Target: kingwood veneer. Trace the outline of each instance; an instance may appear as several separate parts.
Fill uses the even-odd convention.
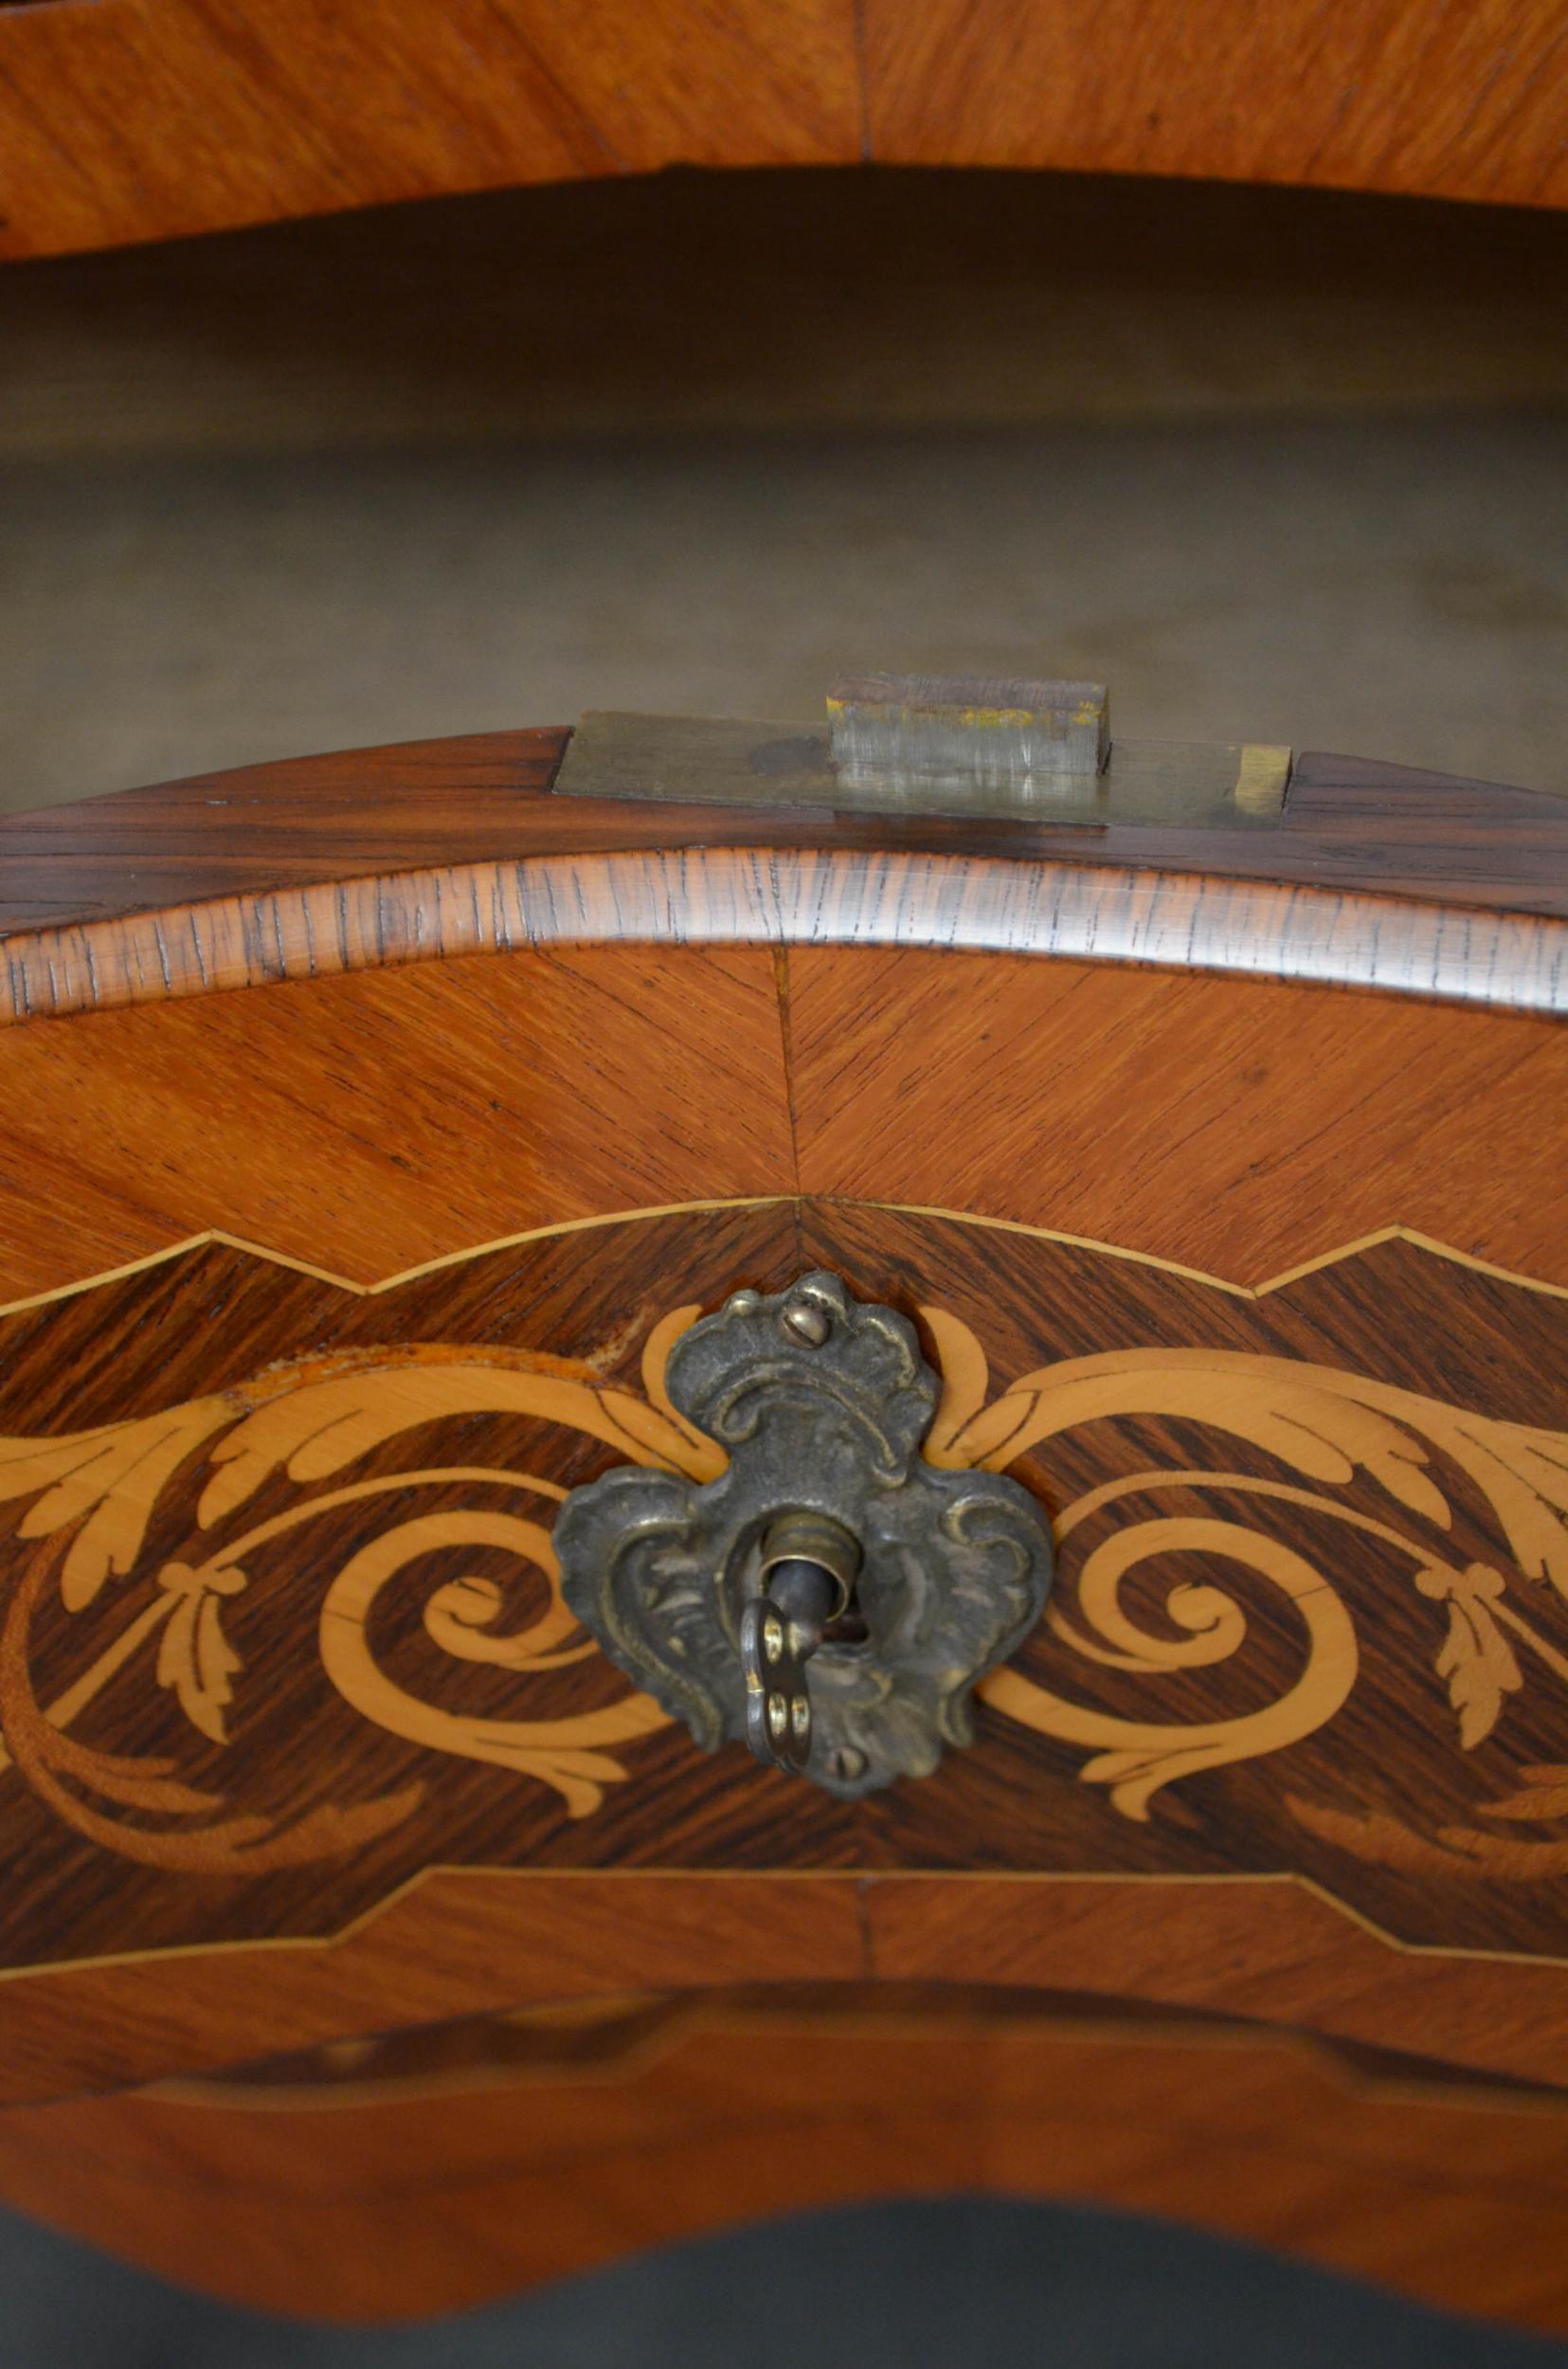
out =
[[[1102,2195],[1299,2246],[1445,2301],[1568,2325],[1568,804],[1523,792],[1307,756],[1273,831],[1079,830],[564,799],[550,789],[565,735],[527,732],[264,769],[0,822],[0,2192],[165,2270],[255,2302],[360,2316],[430,2309],[773,2204],[941,2184]],[[945,1387],[932,1460],[1012,1471],[1052,1515],[1061,1568],[1044,1622],[983,1688],[977,1742],[925,1779],[853,1803],[692,1743],[571,1625],[548,1533],[562,1492],[618,1461],[704,1467],[662,1395],[671,1340],[739,1284],[776,1290],[816,1264],[913,1316]]]

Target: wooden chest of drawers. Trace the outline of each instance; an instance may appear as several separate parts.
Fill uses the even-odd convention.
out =
[[[358,2317],[426,2311],[775,2204],[940,2186],[1099,2196],[1264,2236],[1468,2307],[1568,2324],[1568,807],[1551,799],[1335,759],[1298,759],[1278,830],[1248,833],[648,805],[552,792],[565,734],[533,731],[264,769],[0,823],[0,1509],[2,1512],[0,2192],[164,2270],[249,2301]],[[852,1802],[692,1739],[572,1622],[549,1536],[563,1494],[613,1464],[711,1471],[663,1383],[671,1343],[738,1287],[775,1293],[813,1267],[905,1313],[942,1383],[930,1461],[1013,1474],[1051,1517],[1059,1567],[1043,1622],[980,1687],[976,1739],[927,1777]]]

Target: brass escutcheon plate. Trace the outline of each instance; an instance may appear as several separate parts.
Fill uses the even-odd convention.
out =
[[[622,1466],[570,1492],[553,1531],[566,1600],[614,1660],[709,1748],[747,1736],[747,1693],[739,1641],[745,1607],[763,1593],[763,1539],[784,1514],[816,1515],[841,1526],[861,1548],[850,1637],[825,1641],[811,1659],[812,1733],[803,1773],[845,1799],[934,1769],[946,1745],[971,1743],[973,1688],[1037,1622],[1051,1582],[1054,1546],[1045,1512],[1021,1484],[995,1473],[938,1470],[920,1455],[941,1394],[910,1323],[892,1309],[855,1298],[837,1276],[818,1271],[774,1296],[742,1290],[676,1341],[665,1382],[676,1411],[728,1452],[728,1469],[707,1486],[641,1466]]]

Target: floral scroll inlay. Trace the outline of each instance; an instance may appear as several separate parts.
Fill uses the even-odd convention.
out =
[[[681,1420],[662,1388],[668,1348],[700,1310],[676,1308],[648,1332],[637,1390],[540,1350],[417,1346],[350,1351],[272,1366],[248,1383],[136,1420],[56,1438],[0,1439],[0,1499],[17,1508],[12,1576],[0,1634],[0,1760],[61,1818],[99,1846],[144,1864],[197,1872],[258,1872],[363,1846],[413,1816],[442,1758],[481,1762],[552,1792],[573,1818],[589,1817],[633,1772],[626,1754],[669,1721],[652,1699],[621,1688],[593,1707],[548,1716],[535,1691],[546,1674],[598,1656],[562,1599],[550,1533],[561,1483],[504,1465],[385,1464],[405,1436],[472,1419],[522,1417],[598,1443],[620,1458],[705,1482],[723,1468],[722,1451]],[[1166,1790],[1302,1743],[1331,1723],[1356,1691],[1365,1641],[1320,1548],[1325,1522],[1373,1535],[1408,1568],[1410,1596],[1431,1621],[1430,1678],[1461,1756],[1500,1731],[1535,1673],[1568,1673],[1531,1593],[1568,1596],[1568,1440],[1329,1366],[1247,1351],[1154,1347],[1060,1360],[994,1392],[977,1334],[949,1310],[922,1311],[945,1388],[926,1456],[941,1467],[1054,1473],[1053,1454],[1104,1436],[1094,1426],[1174,1422],[1217,1443],[1212,1460],[1112,1472],[1051,1507],[1068,1583],[1048,1611],[1044,1645],[982,1682],[990,1711],[1085,1756],[1076,1774],[1130,1821],[1149,1821]],[[173,1755],[106,1752],[71,1732],[110,1687],[160,1689],[206,1752],[222,1754],[245,1716],[251,1681],[230,1626],[272,1542],[333,1516],[352,1537],[313,1600],[321,1673],[343,1704],[411,1752],[405,1779],[371,1799],[272,1817],[238,1808],[209,1783],[188,1783]],[[1526,1766],[1515,1793],[1477,1804],[1476,1823],[1420,1836],[1396,1819],[1284,1796],[1304,1833],[1388,1867],[1517,1880],[1568,1872],[1568,1768]],[[1080,1699],[1072,1682],[1106,1669],[1134,1679],[1215,1671],[1245,1654],[1249,1622],[1226,1569],[1279,1602],[1297,1644],[1295,1675],[1253,1707],[1209,1719],[1127,1718]],[[503,1591],[478,1570],[442,1581],[422,1604],[422,1634],[460,1692],[464,1672],[505,1674],[508,1715],[425,1698],[377,1652],[374,1618],[414,1564],[437,1551],[508,1556],[528,1573],[534,1613],[525,1627],[503,1627]],[[46,1703],[34,1691],[34,1622],[50,1597],[91,1649]],[[176,1555],[149,1553],[148,1537],[176,1491],[196,1485],[192,1539]],[[1495,1562],[1449,1552],[1460,1488],[1496,1531]],[[1159,1628],[1127,1607],[1132,1575],[1162,1582]],[[409,1515],[385,1501],[439,1487],[443,1505]],[[1268,1470],[1234,1470],[1239,1442]],[[283,1484],[296,1494],[251,1527]]]
[[[1283,1501],[1379,1537],[1409,1561],[1415,1591],[1448,1607],[1450,1624],[1435,1656],[1464,1751],[1485,1742],[1523,1683],[1519,1644],[1559,1680],[1568,1679],[1568,1660],[1520,1609],[1514,1594],[1535,1583],[1568,1598],[1568,1437],[1469,1412],[1401,1388],[1323,1365],[1238,1352],[1153,1347],[1062,1362],[1026,1376],[991,1400],[984,1354],[973,1332],[946,1311],[925,1311],[940,1346],[948,1388],[927,1452],[936,1460],[1000,1468],[1097,1419],[1170,1418],[1248,1442],[1316,1487],[1214,1468],[1150,1471],[1113,1479],[1057,1511],[1059,1542],[1108,1503],[1179,1487]],[[1243,1645],[1247,1625],[1235,1600],[1214,1585],[1174,1582],[1163,1608],[1181,1638],[1152,1637],[1126,1619],[1117,1591],[1134,1564],[1192,1554],[1249,1565],[1290,1598],[1307,1634],[1307,1661],[1294,1686],[1261,1711],[1204,1727],[1144,1725],[1087,1709],[1010,1667],[993,1673],[980,1691],[994,1709],[1060,1741],[1094,1750],[1081,1777],[1109,1786],[1116,1808],[1143,1819],[1157,1790],[1198,1770],[1277,1750],[1318,1730],[1346,1703],[1358,1677],[1359,1639],[1330,1574],[1241,1523],[1181,1515],[1140,1519],[1102,1541],[1078,1567],[1077,1600],[1089,1635],[1055,1604],[1046,1619],[1067,1647],[1096,1662],[1149,1672],[1227,1659]],[[1386,1817],[1359,1819],[1292,1799],[1297,1821],[1324,1838],[1385,1864],[1511,1875],[1568,1872],[1568,1837],[1524,1846],[1482,1829],[1447,1829],[1432,1843]],[[1453,1504],[1433,1465],[1433,1450],[1486,1500],[1514,1561],[1513,1580],[1490,1564],[1445,1561],[1430,1533],[1452,1530]],[[1538,1769],[1523,1796],[1484,1805],[1490,1817],[1568,1820],[1568,1785],[1560,1769]],[[1378,1485],[1397,1519],[1374,1518],[1334,1496],[1361,1474]]]
[[[493,1634],[499,1600],[494,1582],[478,1575],[446,1582],[424,1606],[424,1632],[447,1656],[532,1675],[595,1654],[564,1603],[546,1524],[499,1511],[446,1510],[379,1528],[375,1499],[424,1485],[484,1482],[529,1495],[546,1511],[565,1494],[557,1483],[526,1473],[454,1466],[406,1471],[316,1492],[198,1560],[186,1556],[156,1566],[139,1610],[74,1684],[45,1709],[31,1692],[28,1640],[32,1612],[45,1586],[53,1583],[67,1613],[84,1615],[107,1590],[135,1581],[157,1502],[189,1460],[204,1455],[209,1474],[196,1507],[200,1530],[221,1528],[278,1473],[300,1488],[333,1478],[415,1426],[470,1415],[524,1415],[586,1434],[629,1459],[706,1479],[720,1466],[718,1450],[686,1427],[662,1396],[667,1346],[698,1311],[685,1307],[653,1329],[644,1349],[642,1395],[586,1379],[560,1360],[521,1350],[412,1348],[351,1353],[275,1367],[252,1383],[150,1418],[49,1441],[0,1441],[0,1498],[31,1499],[15,1528],[19,1541],[47,1541],[22,1570],[0,1642],[0,1722],[7,1758],[69,1825],[129,1857],[190,1871],[256,1872],[365,1843],[410,1816],[424,1795],[418,1780],[375,1802],[315,1811],[280,1830],[262,1817],[222,1817],[223,1797],[175,1781],[170,1762],[101,1753],[74,1742],[64,1730],[147,1641],[157,1638],[154,1676],[207,1741],[223,1745],[243,1673],[224,1623],[225,1608],[249,1585],[245,1558],[282,1533],[361,1501],[369,1535],[333,1579],[318,1614],[321,1665],[341,1697],[370,1722],[427,1750],[496,1763],[553,1787],[574,1817],[589,1815],[628,1770],[612,1749],[667,1724],[665,1713],[641,1694],[556,1720],[464,1717],[406,1692],[377,1663],[367,1631],[374,1599],[412,1559],[434,1548],[501,1547],[533,1568],[547,1589],[547,1610],[522,1634]],[[157,1829],[115,1817],[116,1808],[173,1820]]]

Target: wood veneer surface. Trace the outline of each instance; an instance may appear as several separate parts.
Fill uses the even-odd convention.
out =
[[[1281,828],[1271,832],[1073,826],[757,808],[548,796],[570,732],[537,728],[344,751],[228,770],[0,817],[0,937],[8,946],[33,931],[109,922],[225,897],[258,900],[278,890],[541,857],[694,847],[922,853],[1142,868],[1452,901],[1519,913],[1568,917],[1568,798],[1362,759],[1308,750],[1295,757]]]
[[[810,1193],[966,1211],[1089,1237],[1254,1285],[1395,1221],[1487,1260],[1568,1284],[1568,1177],[1554,1113],[1568,1108],[1568,1032],[1551,1019],[1497,1014],[1125,966],[803,946],[789,954],[793,1091],[801,1186]]]
[[[1542,1281],[1568,1284],[1567,1178],[1550,1114],[1568,1098],[1568,1037],[1551,1019],[1130,967],[870,949],[658,949],[576,946],[297,981],[0,1031],[0,1294],[51,1292],[215,1229],[366,1285],[500,1237],[638,1207],[806,1192],[957,1210],[1046,1227],[1189,1265],[1248,1287],[1395,1223]]]
[[[0,2100],[54,2100],[470,2014],[730,1984],[996,1984],[1247,2018],[1508,2078],[1568,2087],[1560,1528],[1568,1257],[1564,1037],[1505,972],[1476,1004],[1202,969],[952,948],[975,909],[928,906],[916,944],[815,944],[815,881],[896,920],[943,865],[974,862],[959,828],[795,818],[791,850],[710,811],[673,815],[551,796],[560,734],[524,734],[274,769],[0,825],[13,860],[7,956],[47,966],[43,922],[72,931],[84,1007],[0,1029],[0,1483],[9,1529],[0,1655],[0,1826],[8,1859]],[[659,1344],[689,1311],[818,1261],[914,1314],[944,1374],[957,1460],[969,1424],[1040,1498],[1061,1532],[1060,1611],[985,1688],[977,1744],[923,1782],[854,1806],[692,1745],[602,1659],[531,1662],[529,1623],[551,1617],[545,1528],[557,1492],[624,1456],[689,1454],[659,1402]],[[1281,949],[1355,897],[1441,940],[1522,922],[1560,933],[1568,882],[1558,802],[1320,759],[1298,769],[1286,828],[1252,837]],[[1314,2222],[1326,2256],[1447,2296],[1451,2249],[1426,2241],[1523,2192],[1538,2126],[1420,2222],[1442,2147],[1286,2144],[1239,2107],[1209,2126],[1233,2166],[1194,2179],[1190,2209],[1259,2236]],[[702,2226],[715,2189],[761,2207],[812,2194],[825,2136],[802,2125],[761,2182],[690,2070],[627,2097],[673,2167],[655,2215],[637,2216],[610,2109],[583,2106],[581,2196],[636,2235]],[[1172,2190],[1145,2143],[1090,2137],[1064,2087],[981,2126],[933,2115],[915,2056],[897,2060],[888,2118],[842,2156],[852,2194],[912,2156],[1007,2187],[1057,2132],[1097,2194],[1158,2205]],[[168,2103],[126,2102],[108,2163],[29,2174],[19,2123],[0,2123],[0,2173],[14,2195],[178,2267],[127,2198],[139,2148],[182,2150]],[[1186,861],[1186,913],[1225,895],[1233,850],[1055,836],[984,856],[995,875],[1076,881],[1092,915]],[[557,2215],[533,2251],[408,2250],[408,2305],[585,2259],[590,2237]],[[705,857],[795,879],[794,923],[724,937],[693,885]],[[1490,2304],[1548,2320],[1559,2208],[1547,2195],[1498,2244]],[[624,859],[600,904],[533,905],[538,939],[513,928],[529,862]],[[265,2205],[233,2287],[260,2299],[296,2241],[295,2207]],[[560,2165],[506,2159],[480,2218],[529,2210]],[[357,2194],[333,2230],[402,2247],[405,2202]],[[171,923],[223,908],[234,964],[214,976]],[[1092,1560],[1143,1524],[1144,1562],[1108,1608]],[[484,865],[496,890],[483,953],[458,931]],[[331,2308],[374,2309],[373,2294],[320,2270]],[[1354,2233],[1386,2205],[1384,2251]]]
[[[864,1977],[1105,1988],[1266,2016],[1541,2079],[1568,2079],[1557,1694],[1568,1619],[1521,1563],[1554,1555],[1567,1299],[1393,1237],[1253,1295],[1122,1255],[978,1222],[789,1199],[564,1231],[451,1261],[374,1295],[214,1242],[6,1317],[0,1481],[22,1510],[0,1651],[0,1816],[8,1864],[0,2094],[57,2095],[489,2006],[647,1984]],[[1062,1530],[1061,1609],[984,1688],[979,1743],[923,1781],[852,1805],[754,1768],[737,1745],[709,1760],[598,1655],[534,1665],[525,1640],[549,1595],[542,1521],[560,1490],[629,1455],[683,1453],[662,1419],[647,1343],[740,1281],[773,1289],[819,1262],[922,1316],[960,1409],[1010,1404],[1012,1437],[1063,1385],[1062,1413],[1002,1452]],[[1147,1567],[1108,1613],[1091,1573],[1123,1541]],[[1215,1649],[1161,1645],[1191,1591]],[[1474,1624],[1455,1688],[1447,1655],[1459,1619]]]
[[[38,255],[452,190],[694,164],[984,163],[1317,183],[1537,204],[1562,203],[1568,191],[1554,57],[1564,33],[1560,0],[1487,0],[1458,15],[1430,0],[1276,7],[1264,19],[1236,0],[1206,18],[1199,43],[1179,0],[1095,9],[1017,0],[807,0],[716,8],[711,0],[593,0],[563,16],[528,0],[415,12],[377,0],[329,10],[320,0],[264,0],[238,25],[185,0],[51,0],[48,6],[0,9],[0,147],[6,152],[4,251]]]
[[[772,957],[758,949],[581,946],[354,973],[1,1031],[0,1293],[45,1291],[216,1228],[364,1284],[488,1240],[622,1209],[777,1193],[793,1180],[787,1098]]]
[[[0,2117],[0,2187],[14,2203],[173,2279],[196,2280],[251,2307],[372,2322],[455,2310],[616,2256],[772,2212],[894,2195],[952,2192],[1092,2198],[1279,2246],[1468,2313],[1490,2312],[1553,2330],[1568,2324],[1564,2106],[1501,2087],[1439,2085],[1349,2068],[1294,2037],[1030,2005],[1005,1995],[927,1994],[820,2004],[724,2000],[674,2016],[631,2017],[623,2054],[568,2046],[508,2062],[526,2030],[500,2021],[467,2032],[468,2063],[435,2033],[426,2045],[441,2071],[386,2080],[374,2042],[341,2053],[356,2068],[313,2086],[219,2088],[11,2111]]]
[[[654,170],[672,163],[820,164],[856,157],[861,135],[852,13],[845,0],[582,0],[566,15],[533,0],[462,0],[433,12],[377,0],[333,8],[321,0],[260,0],[239,19],[179,0],[52,0],[48,7],[0,9],[0,89],[7,251],[32,254],[105,245],[446,191]]]
[[[1403,0],[1335,0],[1312,9],[1226,0],[1197,23],[1181,0],[868,0],[865,22],[869,136],[874,154],[887,162],[1016,164],[1304,182],[1552,205],[1568,200],[1561,96],[1562,11],[1554,0],[1479,0],[1460,12]]]
[[[1280,825],[1271,831],[1029,825],[552,796],[549,787],[566,735],[533,731],[373,750],[203,778],[0,821],[0,1023],[491,950],[618,938],[666,944],[832,942],[978,948],[1319,981],[1520,1009],[1568,1008],[1568,801],[1334,756],[1298,759]]]

